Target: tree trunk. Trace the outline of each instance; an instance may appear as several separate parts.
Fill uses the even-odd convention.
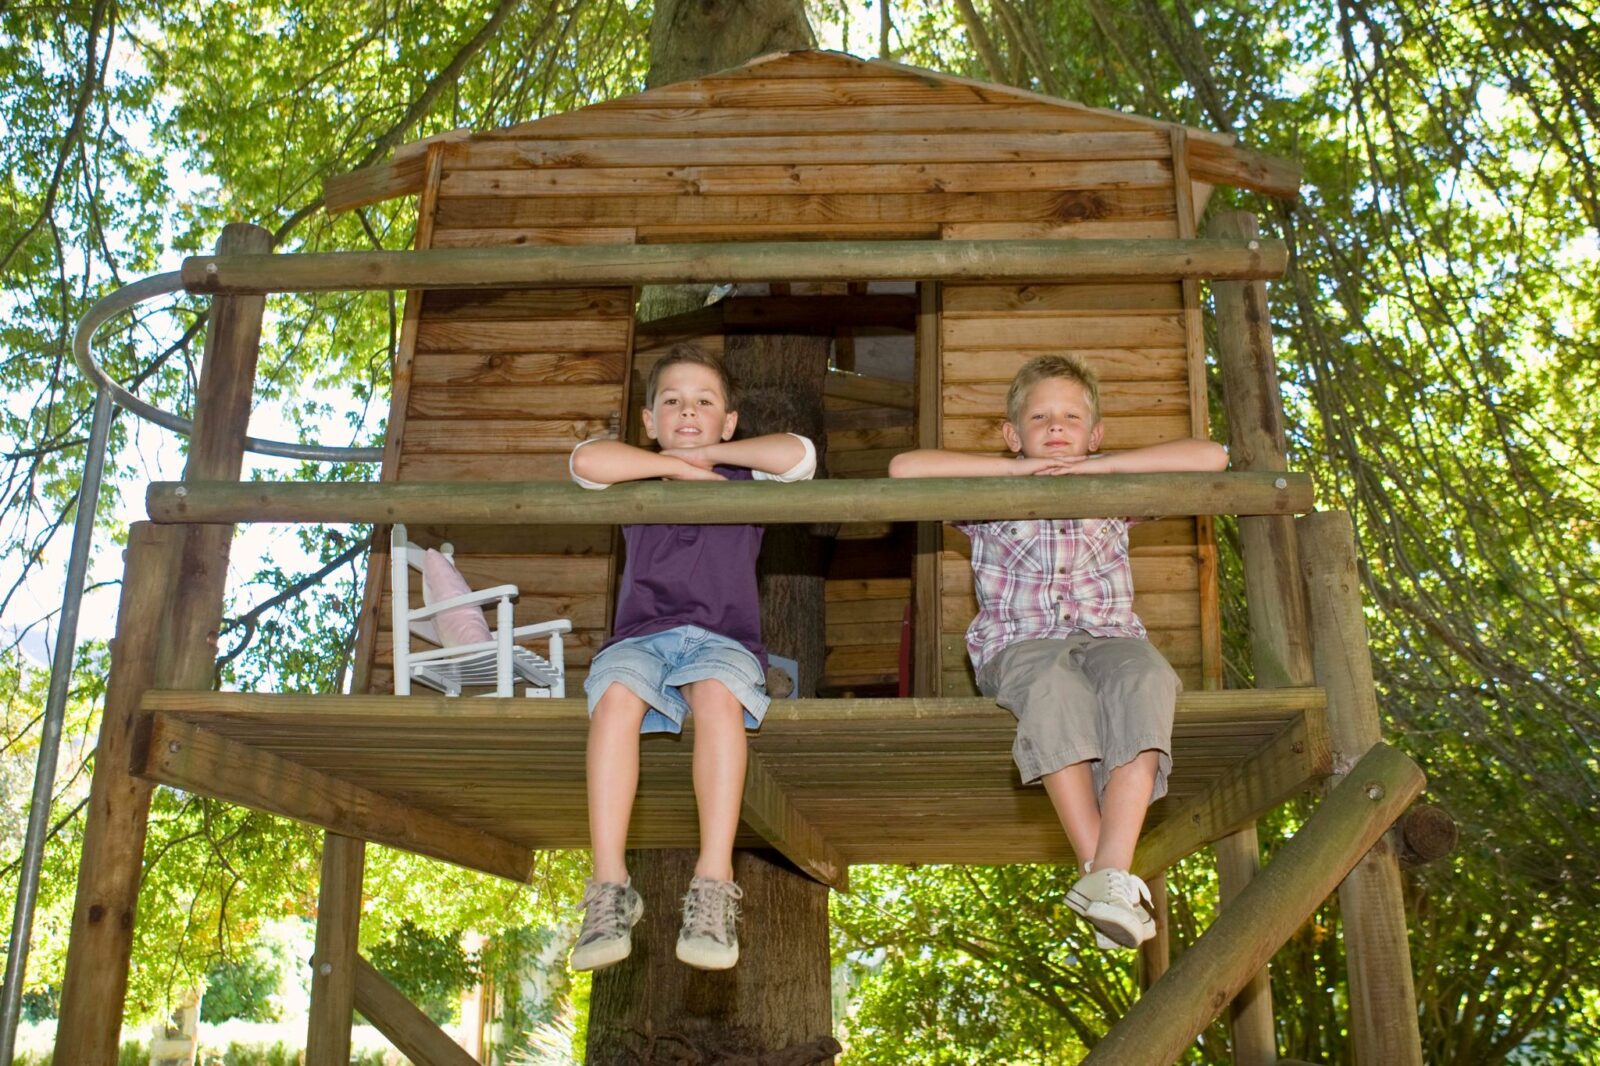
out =
[[[693,873],[694,851],[630,851],[629,871],[645,902],[645,919],[635,928],[633,953],[628,960],[594,975],[587,1042],[589,1063],[718,1062],[794,1048],[793,1062],[827,1061],[826,1046],[807,1056],[797,1046],[830,1036],[832,1025],[826,888],[802,875],[773,853],[740,851],[734,857],[735,877],[745,892],[740,925],[740,961],[733,970],[709,974],[682,965],[674,956],[682,899]],[[651,86],[703,75],[772,51],[809,47],[813,40],[800,0],[658,0],[652,26]],[[747,335],[727,338],[727,366],[736,384],[741,437],[788,430],[808,435],[822,449],[822,393],[829,343],[822,337]],[[768,648],[800,663],[800,695],[814,694],[824,664],[823,592],[829,542],[798,525],[768,528],[760,561],[763,635]]]

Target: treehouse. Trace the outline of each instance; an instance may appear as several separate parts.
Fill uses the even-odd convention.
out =
[[[509,878],[526,878],[536,849],[586,847],[583,700],[394,694],[389,526],[400,521],[419,546],[450,544],[471,586],[517,585],[516,623],[565,617],[569,694],[605,636],[620,567],[619,522],[749,520],[805,529],[818,542],[803,646],[771,645],[799,662],[800,699],[777,701],[752,743],[740,845],[775,849],[805,875],[844,891],[852,864],[1071,862],[1070,850],[1043,790],[1022,787],[1010,757],[1013,719],[976,693],[961,637],[975,609],[965,538],[941,520],[1132,515],[1136,609],[1182,678],[1169,795],[1153,807],[1135,867],[1147,879],[1205,846],[1217,845],[1226,905],[1214,927],[1168,969],[1164,934],[1145,949],[1146,996],[1089,1056],[1092,1062],[1171,1062],[1231,1000],[1240,1062],[1275,1058],[1265,961],[1342,881],[1357,1045],[1365,1063],[1420,1061],[1395,857],[1376,843],[1423,786],[1419,770],[1380,741],[1348,518],[1312,511],[1310,481],[1287,469],[1263,284],[1286,267],[1284,245],[1257,236],[1250,216],[1223,215],[1200,240],[1196,222],[1217,184],[1295,197],[1298,168],[1238,147],[1234,138],[884,62],[802,51],[508,128],[431,138],[326,186],[330,211],[416,195],[416,252],[273,257],[255,230],[232,228],[217,256],[185,262],[182,285],[216,299],[186,481],[151,487],[150,522],[134,529],[63,1005],[64,1062],[111,1063],[149,790],[156,782],[296,818],[327,830],[309,1063],[341,1062],[353,1004],[420,1063],[465,1061],[355,953],[363,841],[392,845]],[[406,289],[381,481],[356,485],[236,484],[263,292],[317,289]],[[264,520],[374,523],[352,695],[209,692],[231,524]],[[1221,475],[887,482],[888,457],[912,446],[998,451],[1006,383],[1031,354],[1071,349],[1100,371],[1109,450],[1210,433],[1202,282],[1211,282],[1233,470]],[[673,344],[692,344],[756,372],[764,428],[808,431],[824,446],[827,480],[791,486],[635,484],[587,494],[566,480],[570,449],[589,436],[637,438],[644,373]],[[697,839],[686,742],[646,740],[631,846],[682,849]],[[1214,515],[1239,515],[1258,689],[1224,690]],[[1255,819],[1304,792],[1327,793],[1314,816],[1259,874]],[[646,285],[720,285],[704,306],[640,320]]]

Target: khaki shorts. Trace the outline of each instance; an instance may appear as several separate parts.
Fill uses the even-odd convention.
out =
[[[1005,647],[986,664],[976,677],[981,691],[1018,717],[1018,731],[1012,754],[1025,784],[1037,782],[1041,777],[1080,762],[1090,761],[1096,796],[1103,796],[1111,771],[1150,749],[1160,753],[1152,801],[1165,795],[1171,766],[1170,741],[1176,698],[1182,686],[1176,674],[1154,646],[1143,638],[1099,637],[1078,633],[1068,637],[1019,641]]]

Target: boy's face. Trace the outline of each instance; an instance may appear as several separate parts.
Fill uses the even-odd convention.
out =
[[[652,407],[642,413],[646,434],[663,449],[703,447],[732,437],[738,414],[727,410],[727,400],[716,372],[708,367],[692,363],[678,363],[667,367],[660,374]]]
[[[1053,456],[1083,456],[1099,448],[1104,426],[1094,415],[1085,389],[1079,382],[1061,378],[1044,378],[1029,389],[1022,406],[1020,426],[1006,421],[1001,428],[1007,447],[1029,458],[1047,458]]]

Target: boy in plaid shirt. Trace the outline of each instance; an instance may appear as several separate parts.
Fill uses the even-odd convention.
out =
[[[1129,870],[1148,804],[1166,793],[1172,719],[1180,684],[1176,674],[1146,638],[1146,630],[1132,610],[1133,590],[1125,519],[956,522],[970,538],[979,611],[966,636],[980,690],[1018,717],[1013,754],[1025,783],[1043,782],[1083,872],[1066,896],[1068,905],[1094,925],[1101,948],[1135,947],[1155,934],[1149,887]],[[927,449],[900,454],[890,465],[894,477],[1044,476],[1222,470],[1227,452],[1213,441],[1186,439],[1118,453],[1098,453],[1103,434],[1097,376],[1075,356],[1045,355],[1024,364],[1010,386],[1002,435],[1014,458]]]

